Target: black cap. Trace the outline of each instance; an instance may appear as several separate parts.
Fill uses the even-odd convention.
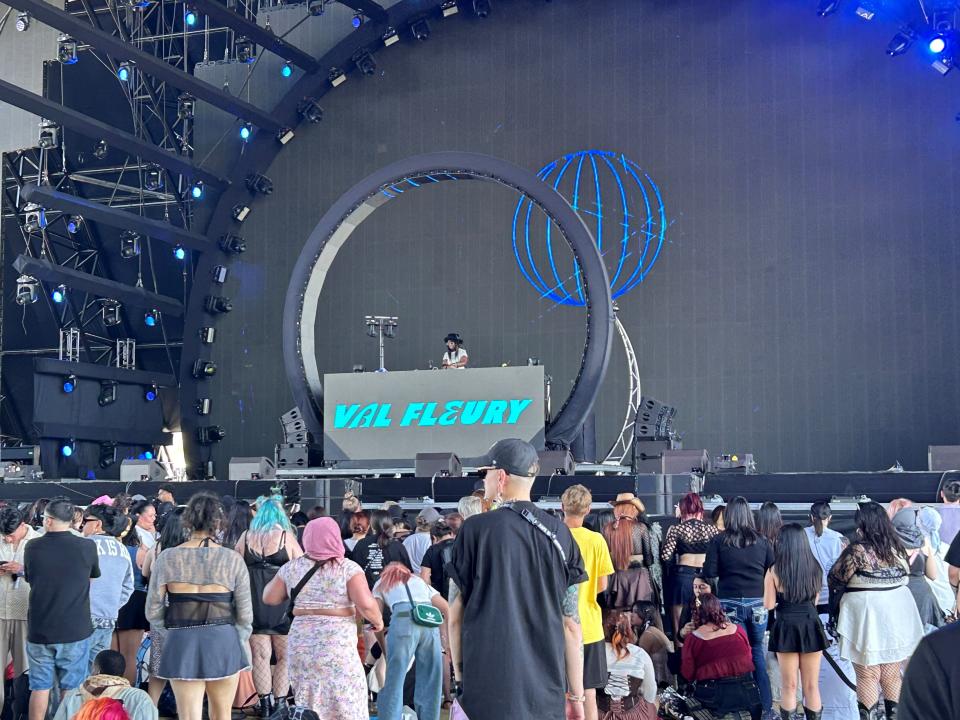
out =
[[[451,341],[459,345],[463,343],[461,336],[457,333],[451,332],[444,338],[444,342],[449,342]]]
[[[479,470],[486,470],[494,468],[503,470],[509,474],[521,477],[535,478],[539,470],[539,456],[533,446],[528,442],[514,438],[497,441],[486,454],[477,460],[477,466]]]

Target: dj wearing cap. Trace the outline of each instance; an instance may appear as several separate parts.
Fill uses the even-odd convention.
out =
[[[476,464],[483,474],[485,501],[499,503],[497,509],[474,516],[465,521],[454,543],[451,560],[444,569],[455,585],[449,618],[451,651],[461,706],[470,720],[501,720],[505,718],[584,718],[582,634],[579,622],[578,585],[588,579],[580,552],[568,527],[531,503],[531,490],[540,467],[537,452],[529,443],[518,439],[499,440]]]
[[[444,339],[447,348],[442,360],[442,369],[462,369],[467,367],[469,358],[466,352],[462,347],[463,341],[458,333],[449,333]]]

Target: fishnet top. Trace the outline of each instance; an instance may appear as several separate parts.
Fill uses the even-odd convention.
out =
[[[875,590],[890,589],[906,585],[908,581],[908,566],[906,558],[900,557],[893,566],[881,561],[871,544],[856,542],[850,544],[841,554],[829,573],[828,583],[832,593],[841,589],[854,590]]]
[[[642,555],[642,563],[644,567],[649,567],[653,565],[654,559],[651,547],[651,542],[649,530],[645,524],[638,521],[633,524],[632,533],[633,555]]]
[[[720,532],[716,527],[699,519],[693,518],[671,526],[668,530],[660,552],[661,561],[670,562],[676,553],[677,557],[685,554],[705,554],[710,539]]]

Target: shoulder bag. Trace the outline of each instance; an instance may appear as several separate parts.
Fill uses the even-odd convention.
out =
[[[433,605],[429,603],[418,603],[414,601],[408,583],[403,583],[411,606],[411,618],[414,623],[425,627],[438,627],[442,625],[443,621],[443,617],[441,611]]]
[[[289,607],[287,611],[287,614],[291,621],[294,619],[294,606],[296,598],[308,582],[318,570],[320,566],[320,562],[315,562],[313,566],[303,577],[300,581],[293,589],[290,594],[289,601]]]

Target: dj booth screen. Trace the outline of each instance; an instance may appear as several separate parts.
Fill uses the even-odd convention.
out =
[[[418,452],[454,452],[463,458],[482,456],[496,440],[511,437],[525,439],[541,450],[544,440],[544,372],[541,366],[528,367],[334,374],[324,375],[324,455],[326,460],[390,460],[413,459]]]

